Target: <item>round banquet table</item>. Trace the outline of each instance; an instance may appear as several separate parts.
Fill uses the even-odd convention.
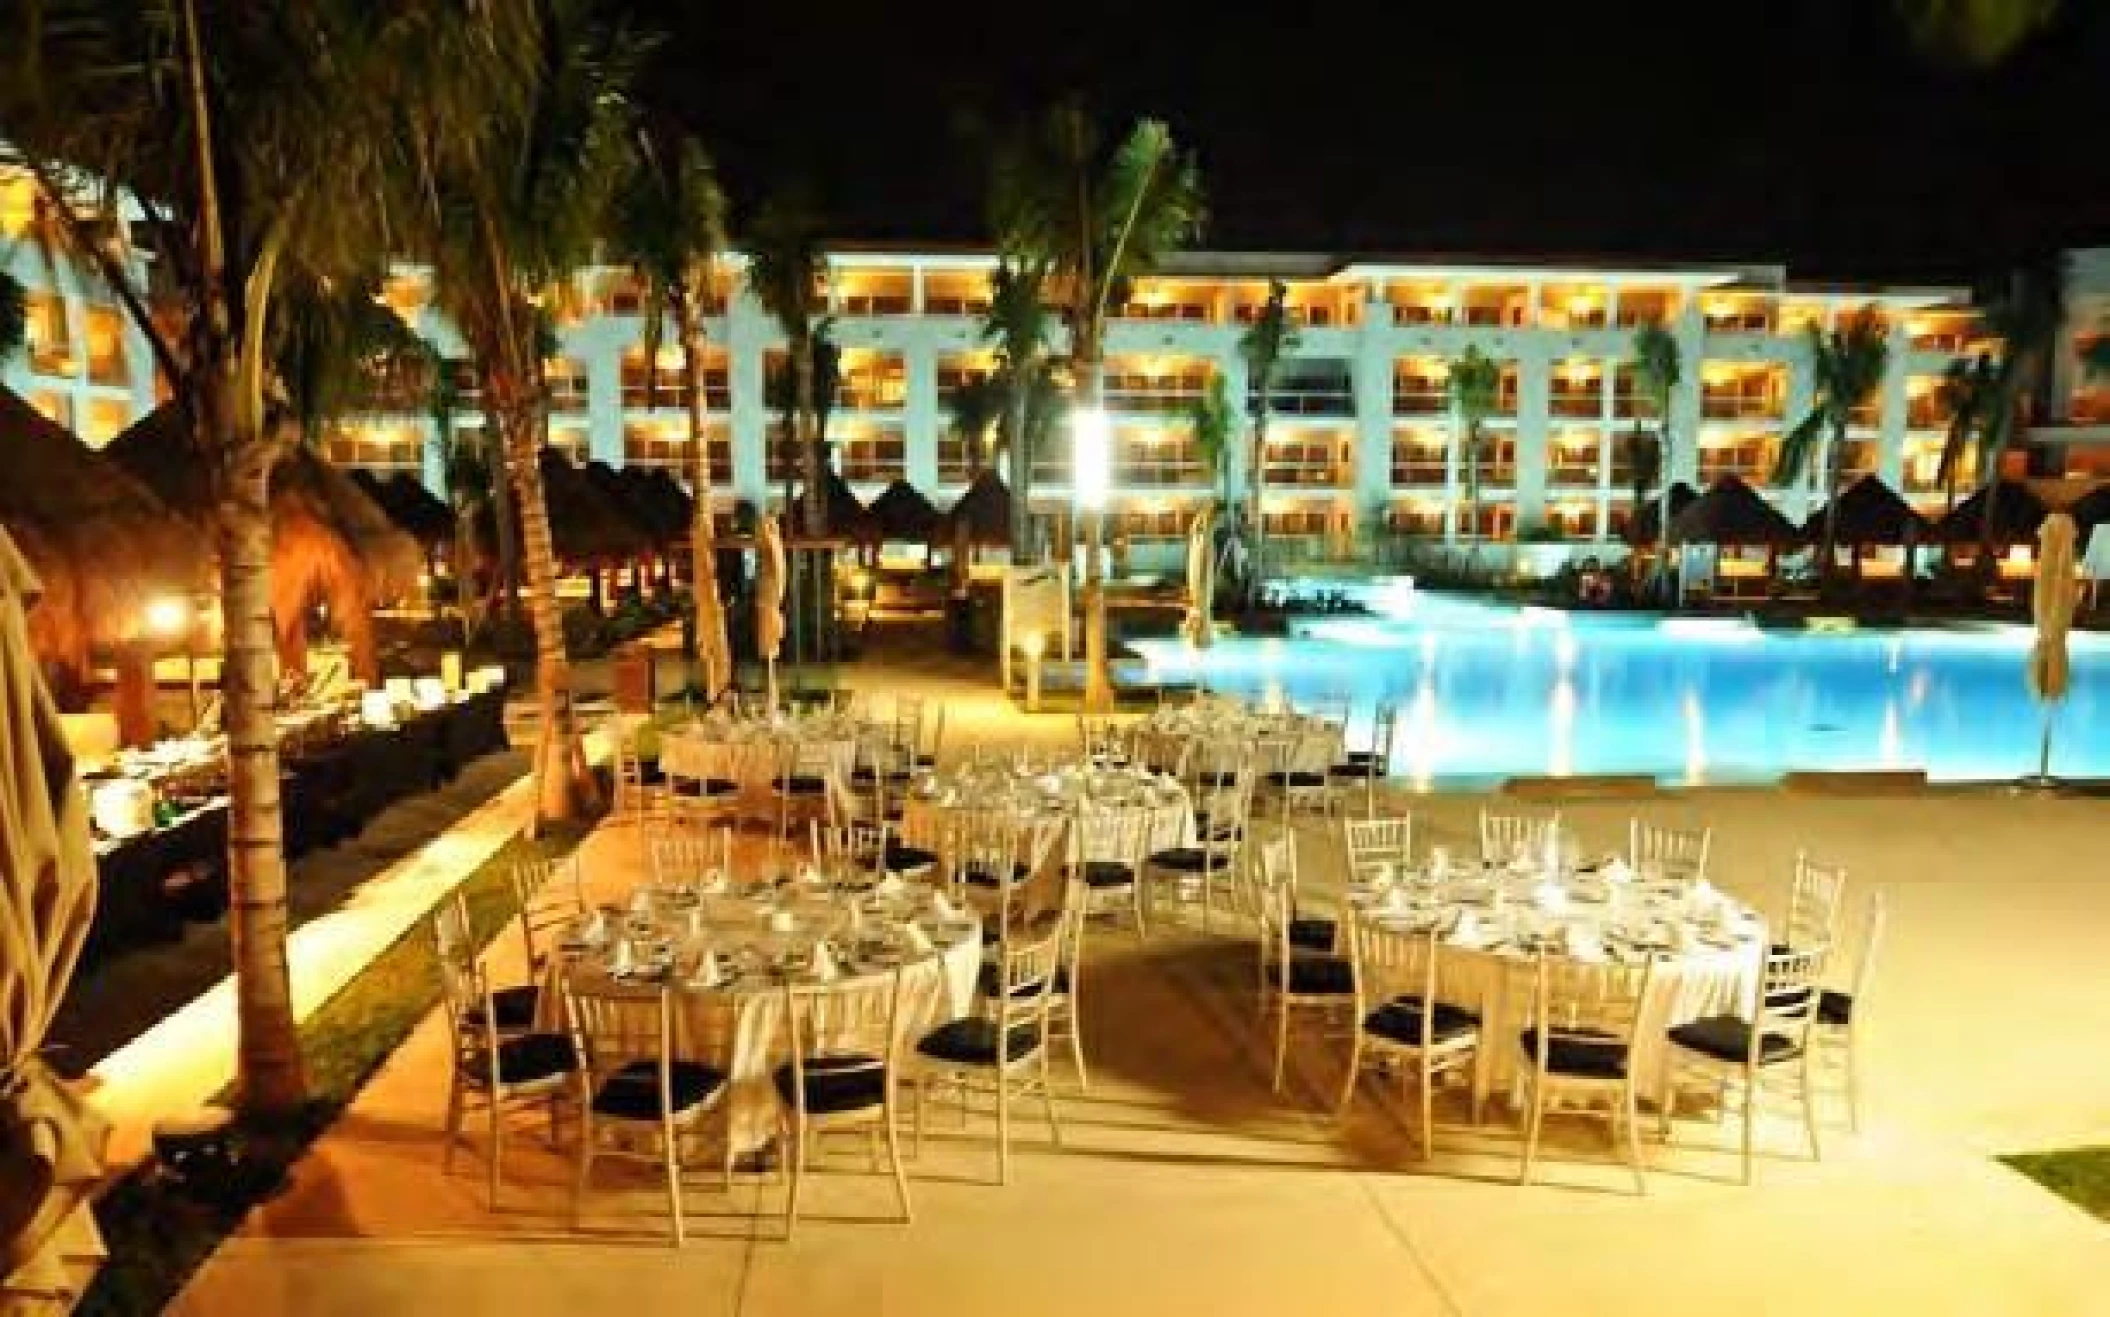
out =
[[[723,779],[738,783],[743,808],[759,811],[767,807],[773,779],[786,745],[799,745],[802,766],[825,763],[830,777],[839,784],[850,781],[859,747],[867,736],[884,736],[886,731],[833,713],[792,718],[735,718],[709,717],[669,727],[660,734],[660,768],[666,776],[690,779]]]
[[[1220,696],[1205,696],[1188,704],[1158,709],[1136,723],[1132,732],[1137,755],[1148,766],[1168,772],[1177,768],[1189,750],[1201,759],[1188,763],[1190,771],[1215,772],[1240,769],[1255,740],[1280,739],[1292,742],[1290,771],[1323,773],[1344,757],[1344,729],[1337,723],[1288,711],[1264,711],[1244,702]]]
[[[1433,923],[1444,931],[1438,971],[1438,999],[1477,1012],[1482,1022],[1480,1057],[1474,1069],[1475,1098],[1511,1092],[1523,1058],[1518,1036],[1530,1021],[1537,947],[1584,963],[1638,965],[1645,955],[1657,958],[1647,997],[1642,1003],[1632,1048],[1638,1096],[1659,1101],[1666,1030],[1709,1014],[1748,1011],[1763,960],[1764,924],[1751,910],[1703,883],[1651,882],[1630,878],[1618,864],[1550,879],[1519,864],[1513,867],[1476,866],[1438,879],[1425,870],[1355,882],[1348,892],[1349,916],[1392,929],[1422,931]]]
[[[1177,780],[1140,768],[1096,767],[1073,763],[1047,772],[1021,773],[1006,765],[965,765],[938,773],[919,773],[903,801],[901,832],[906,842],[937,853],[949,868],[954,825],[965,814],[994,812],[1013,815],[1022,822],[1050,820],[1063,828],[1043,867],[1027,880],[1023,909],[1028,918],[1060,906],[1064,868],[1089,860],[1120,860],[1116,854],[1084,854],[1084,830],[1073,825],[1082,817],[1120,811],[1137,811],[1143,818],[1144,854],[1195,844],[1195,822],[1191,800]]]
[[[773,1068],[789,1056],[782,1029],[783,985],[846,981],[900,967],[903,974],[899,1029],[907,1045],[927,1030],[969,1013],[981,959],[980,922],[970,911],[938,907],[931,888],[894,881],[859,893],[836,888],[810,872],[800,879],[737,893],[720,882],[686,887],[640,886],[624,907],[602,907],[575,928],[552,963],[552,985],[567,975],[571,985],[598,991],[636,989],[640,1009],[651,1010],[661,981],[674,987],[674,1055],[715,1066],[727,1073],[726,1126],[729,1150],[735,1156],[765,1148],[778,1133],[778,1100],[770,1078]],[[826,944],[832,969],[815,972],[815,945]],[[559,992],[544,991],[545,1017],[553,1015]],[[708,951],[716,978],[700,967]],[[912,922],[926,941],[905,933]]]

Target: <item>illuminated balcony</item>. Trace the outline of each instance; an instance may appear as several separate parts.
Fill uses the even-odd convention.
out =
[[[1448,378],[1450,366],[1446,359],[1431,357],[1414,357],[1395,360],[1393,375],[1393,414],[1398,415],[1438,415],[1449,411]]]
[[[408,471],[415,474],[423,468],[423,432],[414,424],[399,421],[385,422],[349,422],[327,438],[325,450],[330,461],[340,466],[378,471]]]
[[[1716,292],[1703,296],[1700,305],[1706,329],[1711,333],[1770,334],[1773,330],[1775,319],[1775,301],[1768,295],[1752,293]]]
[[[1387,529],[1396,534],[1415,537],[1439,537],[1444,534],[1448,521],[1449,512],[1446,504],[1439,500],[1398,500],[1388,508],[1386,516]]]
[[[1458,295],[1458,320],[1467,326],[1510,328],[1524,328],[1530,325],[1531,289],[1522,285],[1488,285],[1470,284],[1461,288]]]
[[[955,395],[961,387],[992,377],[997,367],[996,356],[990,352],[942,355],[936,364],[936,387],[938,404],[942,412],[949,409]]]
[[[908,271],[894,272],[854,269],[839,272],[834,279],[835,309],[840,315],[855,317],[885,317],[910,315],[913,309],[913,277]]]
[[[1609,322],[1611,293],[1608,287],[1602,284],[1578,283],[1574,284],[1548,284],[1541,289],[1541,327],[1551,329],[1583,330],[1605,328]]]
[[[1658,417],[1654,400],[1642,389],[1638,370],[1629,362],[1622,362],[1614,367],[1612,383],[1612,415],[1619,420],[1653,420]]]
[[[77,372],[79,365],[64,299],[52,294],[32,292],[25,297],[27,355],[32,373],[46,376],[72,378]]]
[[[988,311],[991,299],[990,278],[985,272],[926,272],[924,287],[924,306],[926,314],[980,317]]]
[[[1125,488],[1201,487],[1213,484],[1215,477],[1203,464],[1191,436],[1184,426],[1166,427],[1119,427],[1114,436],[1113,485]]]
[[[1740,363],[1709,361],[1702,366],[1702,417],[1711,420],[1780,420],[1783,416],[1787,383],[1787,367],[1774,363]]]
[[[1110,411],[1136,413],[1171,413],[1185,411],[1206,394],[1215,371],[1206,359],[1174,356],[1134,356],[1108,359],[1102,379],[1104,404]]]
[[[1317,434],[1290,434],[1269,436],[1264,456],[1264,478],[1269,486],[1338,487],[1353,483],[1353,438],[1348,436]]]
[[[1448,480],[1449,433],[1443,430],[1395,430],[1393,440],[1389,482],[1396,487],[1442,487]]]
[[[1670,325],[1681,312],[1683,303],[1677,289],[1628,286],[1619,289],[1617,295],[1617,327],[1624,329],[1633,329],[1648,324]]]
[[[1978,314],[1970,311],[1922,311],[1910,315],[1906,321],[1906,329],[1912,349],[1916,351],[1961,354],[1976,350],[1981,344],[1985,336],[1983,325]]]
[[[1604,465],[1604,440],[1601,433],[1591,430],[1562,431],[1552,438],[1548,448],[1546,462],[1546,478],[1549,486],[1594,488],[1599,484]]]
[[[666,468],[686,483],[691,473],[693,458],[686,419],[660,418],[626,421],[623,430],[624,464]],[[729,486],[733,478],[731,436],[725,424],[707,424],[704,434],[711,481],[715,487]]]
[[[1109,533],[1130,543],[1176,541],[1185,539],[1189,535],[1195,509],[1184,504],[1165,502],[1152,502],[1118,509],[1108,514]]]
[[[654,369],[649,371],[641,344],[624,349],[620,367],[622,403],[625,410],[679,409],[685,406],[681,351],[678,345],[662,342]],[[710,411],[727,411],[731,406],[730,359],[726,349],[707,346],[702,357],[701,370],[705,408]]]
[[[1555,365],[1549,384],[1549,415],[1558,418],[1596,419],[1604,415],[1604,363],[1585,358],[1572,358]]]
[[[1206,323],[1213,320],[1214,291],[1206,286],[1169,280],[1148,278],[1136,280],[1129,299],[1115,308],[1113,317],[1124,320]]]
[[[1770,482],[1778,448],[1777,436],[1766,433],[1747,433],[1736,435],[1701,435],[1697,451],[1697,475],[1702,488],[1723,477],[1733,475],[1755,486],[1764,486]]]
[[[1457,304],[1454,290],[1449,283],[1422,281],[1394,281],[1384,286],[1383,295],[1392,309],[1395,325],[1421,327],[1453,324]]]
[[[1319,283],[1292,283],[1287,288],[1284,309],[1287,322],[1299,327],[1326,328],[1353,325],[1359,320],[1360,298],[1354,289]],[[1230,320],[1238,325],[1250,325],[1258,320],[1266,304],[1268,285],[1263,283],[1233,285],[1228,291]]]
[[[1548,532],[1558,538],[1570,540],[1593,540],[1597,537],[1599,517],[1597,501],[1574,499],[1549,502],[1545,508],[1545,524]]]
[[[590,410],[590,395],[586,363],[575,358],[554,357],[544,363],[543,372],[548,406],[551,413],[572,416],[585,416]],[[678,390],[673,396],[678,400]]]

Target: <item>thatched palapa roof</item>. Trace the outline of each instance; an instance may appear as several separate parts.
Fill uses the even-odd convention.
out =
[[[1840,545],[1899,545],[1925,543],[1929,537],[1929,523],[1878,477],[1868,474],[1841,493],[1835,501],[1837,512],[1833,538]],[[1813,542],[1821,542],[1828,510],[1820,507],[1804,521],[1803,535]]]
[[[1797,527],[1739,478],[1733,475],[1720,478],[1706,491],[1671,519],[1671,540],[1681,543],[1780,546],[1795,543],[1800,537]]]
[[[540,455],[540,466],[555,552],[564,562],[583,566],[627,561],[652,550],[652,537],[627,508],[600,481],[570,463],[559,451],[545,446]]]
[[[940,526],[941,516],[929,499],[905,480],[897,479],[886,487],[869,508],[882,540],[902,542],[926,542],[934,538]]]
[[[1661,538],[1662,506],[1667,499],[1672,519],[1699,496],[1690,485],[1680,481],[1672,484],[1666,494],[1650,499],[1639,508],[1629,524],[1627,533],[1629,541],[1636,544],[1652,544]]]
[[[1997,495],[1993,502],[1993,526],[1992,541],[1995,546],[2021,543],[2034,544],[2037,531],[2047,514],[2044,503],[2022,482],[2003,479],[1997,482]],[[1951,544],[1974,544],[1981,540],[1990,485],[1976,491],[1940,520],[1933,529],[1932,539]]]
[[[158,595],[192,593],[209,581],[209,542],[143,483],[106,455],[91,449],[10,390],[0,387],[0,516],[44,586],[44,598],[30,616],[30,634],[40,656],[85,671],[91,646],[132,639],[139,633],[147,604]]]
[[[591,459],[582,470],[582,474],[637,532],[649,550],[661,550],[673,543],[679,534],[670,534],[663,521],[661,511],[646,498],[639,498],[639,486],[603,461]]]
[[[626,499],[638,518],[645,523],[662,546],[669,547],[686,540],[690,532],[693,502],[681,485],[665,468],[656,466],[625,466],[616,473]]]
[[[428,549],[450,543],[456,531],[455,518],[449,506],[409,472],[397,472],[385,480],[368,471],[356,470],[351,475],[365,493],[402,530]]]
[[[878,536],[878,527],[876,521],[832,465],[824,467],[824,489],[827,511],[827,532],[829,537],[854,541],[870,541]],[[802,490],[792,501],[785,523],[788,533],[803,532],[805,525],[805,494]]]
[[[985,470],[977,477],[951,509],[945,513],[941,530],[945,538],[954,538],[963,522],[969,543],[980,546],[1001,546],[1009,544],[1012,493],[994,470]]]

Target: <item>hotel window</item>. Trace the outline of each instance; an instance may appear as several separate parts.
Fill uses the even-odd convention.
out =
[[[1132,488],[1197,486],[1211,484],[1211,475],[1202,464],[1190,434],[1183,426],[1162,428],[1122,427],[1115,435],[1113,484]]]
[[[1398,359],[1394,365],[1393,411],[1395,415],[1426,415],[1447,413],[1449,407],[1448,384],[1449,363],[1441,358],[1416,357]]]
[[[1680,312],[1680,300],[1675,290],[1643,287],[1623,287],[1617,290],[1617,324],[1619,328],[1632,329],[1650,324],[1669,325]]]
[[[1701,435],[1697,452],[1697,475],[1702,487],[1710,485],[1724,476],[1734,475],[1752,485],[1764,485],[1770,482],[1777,448],[1777,438],[1764,432],[1736,435]]]
[[[1634,512],[1632,502],[1615,500],[1608,505],[1606,512],[1606,535],[1608,539],[1624,541],[1628,539],[1633,520]]]
[[[1613,368],[1613,415],[1619,419],[1656,419],[1655,401],[1643,389],[1638,369],[1630,362],[1621,362]]]
[[[1784,407],[1787,373],[1781,364],[1708,362],[1702,366],[1702,416],[1707,419],[1781,419]]]
[[[28,395],[28,400],[36,411],[55,424],[69,430],[73,429],[73,411],[71,398],[68,393],[54,389],[33,390]]]
[[[1297,358],[1282,363],[1269,398],[1270,410],[1284,415],[1352,417],[1355,405],[1351,364],[1347,360],[1326,358]]]
[[[1548,505],[1545,512],[1547,528],[1555,537],[1570,540],[1593,540],[1597,537],[1598,505],[1594,500],[1566,500]]]
[[[873,427],[848,430],[832,438],[836,468],[846,481],[854,483],[887,483],[905,476],[905,440],[900,429],[892,427]]]
[[[325,451],[330,461],[340,466],[380,471],[406,470],[415,473],[422,468],[423,434],[419,426],[403,423],[353,423],[341,427],[328,438]]]
[[[595,301],[603,314],[619,316],[633,316],[641,314],[646,300],[644,285],[635,274],[627,271],[620,271],[604,275],[600,281]]]
[[[1482,429],[1479,450],[1479,478],[1482,486],[1513,486],[1516,478],[1516,439],[1511,433]],[[1466,482],[1468,456],[1463,447],[1465,441],[1462,430],[1459,437],[1460,449],[1459,468],[1461,485]]]
[[[1944,487],[1939,475],[1944,439],[1932,436],[1915,436],[1906,438],[1902,451],[1902,491],[1909,494],[1941,493]],[[1977,455],[1973,446],[1966,446],[1957,465],[1954,482],[1959,490],[1970,490],[1978,485]]]
[[[1542,290],[1542,328],[1577,330],[1604,328],[1608,323],[1610,290],[1602,284],[1548,284]]]
[[[109,386],[124,386],[130,383],[125,340],[126,321],[124,316],[116,307],[91,304],[84,308],[83,320],[88,373],[91,383]]]
[[[1160,541],[1184,539],[1189,533],[1194,511],[1182,506],[1157,506],[1159,507],[1123,509],[1110,514],[1111,533],[1132,543],[1145,540]]]
[[[36,221],[39,201],[36,184],[28,172],[21,170],[0,170],[0,238],[15,238],[27,232]]]
[[[1773,324],[1773,304],[1770,298],[1753,294],[1718,293],[1704,296],[1700,304],[1707,331],[1717,333],[1769,333]]]
[[[1204,395],[1214,374],[1211,365],[1204,359],[1172,356],[1118,357],[1108,360],[1103,378],[1104,403],[1109,410],[1132,412],[1182,412]]]
[[[78,429],[79,437],[90,448],[101,448],[123,431],[133,420],[132,407],[129,399],[96,398],[86,400]]]
[[[1549,414],[1555,417],[1596,419],[1602,415],[1604,406],[1603,363],[1589,359],[1573,358],[1557,363],[1553,369],[1549,386]]]
[[[1115,317],[1121,319],[1157,321],[1207,322],[1211,320],[1211,298],[1207,290],[1194,286],[1153,279],[1136,280],[1127,301],[1116,307]]]
[[[1877,474],[1879,466],[1881,447],[1880,439],[1848,439],[1841,465],[1842,488],[1862,476]],[[1825,478],[1819,473],[1813,477],[1821,487]]]
[[[624,426],[624,464],[663,467],[687,483],[691,473],[691,451],[686,420],[655,419],[629,421]],[[733,477],[730,436],[724,425],[708,425],[704,431],[712,484],[719,487],[730,484]]]
[[[391,275],[384,280],[379,293],[379,300],[397,313],[407,324],[411,324],[431,300],[432,289],[430,280],[425,275],[406,273]]]
[[[913,305],[913,278],[908,272],[894,273],[857,270],[838,271],[835,281],[837,313],[849,316],[903,316],[911,314]]]
[[[1299,284],[1290,286],[1285,301],[1285,317],[1291,324],[1302,327],[1327,328],[1355,324],[1358,300],[1352,290],[1324,284]],[[1231,292],[1230,315],[1233,322],[1244,326],[1256,323],[1265,307],[1268,289],[1264,284],[1238,285]]]
[[[1455,293],[1448,284],[1437,282],[1393,282],[1385,286],[1385,296],[1392,309],[1395,323],[1402,326],[1432,326],[1452,323],[1456,307]]]
[[[1631,489],[1634,470],[1633,458],[1636,442],[1653,442],[1653,436],[1646,436],[1632,429],[1621,429],[1613,434],[1609,446],[1609,481],[1614,489]]]
[[[1350,483],[1352,476],[1352,439],[1337,434],[1289,432],[1270,434],[1265,451],[1265,480],[1271,486],[1338,486]]]
[[[898,410],[906,404],[906,360],[900,353],[883,353],[869,349],[853,348],[842,350],[839,360],[839,380],[837,406],[845,410]]]
[[[966,484],[973,478],[975,464],[970,463],[968,442],[955,430],[948,428],[938,436],[936,451],[937,479],[942,484]],[[979,468],[988,469],[996,463],[998,436],[993,424],[983,437]]]
[[[31,370],[38,375],[72,377],[78,371],[65,299],[48,293],[32,292],[25,299],[25,318],[26,341]]]
[[[1930,312],[1918,313],[1907,320],[1907,329],[1911,346],[1916,351],[1939,352],[1960,354],[1968,351],[1980,336],[1981,328],[1976,315],[1970,312]]]
[[[1335,530],[1335,519],[1331,511],[1323,507],[1302,507],[1263,511],[1263,523],[1268,536],[1297,537],[1325,537]]]
[[[1495,405],[1493,415],[1497,417],[1514,417],[1518,411],[1520,392],[1520,372],[1517,363],[1513,362],[1500,362]]]
[[[1461,504],[1457,511],[1460,533],[1467,537],[1491,540],[1504,540],[1512,538],[1515,520],[1515,509],[1507,503],[1491,503],[1483,501],[1476,509]]]
[[[979,272],[927,272],[925,276],[924,299],[925,314],[935,315],[982,316],[989,310],[991,296],[989,275]]]
[[[450,358],[445,360],[443,368],[450,378],[454,396],[453,401],[457,411],[480,412],[482,407],[482,375],[474,361],[466,358]]]
[[[1463,323],[1471,326],[1516,328],[1525,327],[1529,320],[1530,292],[1527,287],[1511,285],[1468,285],[1460,292],[1459,303]]]
[[[1438,537],[1444,533],[1448,519],[1446,506],[1438,503],[1412,502],[1394,504],[1387,512],[1387,527],[1392,533],[1410,536]]]
[[[655,399],[653,374],[648,372],[642,345],[633,345],[625,349],[621,357],[620,374],[623,407],[628,410],[675,409],[685,408],[681,357],[678,345],[662,344],[658,360]],[[725,349],[706,346],[702,357],[701,370],[706,410],[727,411],[731,404],[729,353]]]
[[[550,428],[548,446],[563,456],[574,466],[583,467],[590,459],[590,437],[587,429],[582,426],[552,424]]]
[[[992,376],[996,369],[996,359],[992,353],[944,355],[939,358],[936,367],[936,388],[938,405],[942,414],[950,407],[954,395],[961,387]]]
[[[1394,431],[1391,464],[1391,483],[1396,486],[1442,486],[1448,481],[1448,464],[1449,436],[1446,431],[1430,429]]]
[[[1604,439],[1601,432],[1593,430],[1570,430],[1556,433],[1548,444],[1546,476],[1548,485],[1572,487],[1595,487],[1599,484],[1604,465]]]
[[[590,410],[589,383],[586,364],[576,359],[554,356],[543,363],[543,377],[547,392],[549,409],[553,414],[584,415]]]
[[[1803,337],[1812,329],[1824,330],[1830,327],[1832,307],[1821,300],[1788,298],[1780,302],[1774,330],[1781,336]]]

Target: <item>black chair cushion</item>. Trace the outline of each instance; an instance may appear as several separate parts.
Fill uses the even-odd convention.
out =
[[[1216,770],[1199,773],[1196,778],[1197,785],[1205,789],[1222,789],[1235,785],[1239,779],[1238,770]]]
[[[1135,873],[1129,865],[1120,861],[1104,860],[1086,860],[1082,867],[1082,877],[1087,887],[1094,889],[1107,889],[1131,886],[1135,881]]]
[[[897,842],[890,838],[886,845],[884,866],[888,871],[897,873],[911,871],[935,866],[939,858],[935,852],[922,848]]]
[[[811,1114],[829,1114],[872,1108],[884,1104],[886,1077],[878,1058],[864,1055],[807,1056],[804,1062],[804,1108]],[[788,1061],[776,1067],[771,1078],[780,1097],[787,1106],[797,1106],[797,1072]]]
[[[1300,917],[1291,919],[1288,930],[1288,939],[1292,948],[1331,952],[1336,944],[1337,926],[1335,920],[1313,917]]]
[[[1383,766],[1374,761],[1351,761],[1332,765],[1328,770],[1328,777],[1359,780],[1379,778],[1383,776]]]
[[[1412,995],[1402,995],[1370,1012],[1361,1025],[1365,1031],[1382,1039],[1412,1047],[1421,1046],[1425,1005],[1420,997]],[[1478,1028],[1479,1020],[1475,1012],[1437,1001],[1430,1022],[1432,1042],[1441,1043],[1469,1034]]]
[[[1548,1041],[1547,1068],[1551,1074],[1611,1080],[1624,1079],[1627,1073],[1629,1050],[1626,1044],[1616,1036],[1596,1030],[1577,1029],[1555,1032]],[[1519,1034],[1519,1041],[1527,1057],[1535,1061],[1538,1043],[1538,1030],[1526,1029]]]
[[[678,798],[692,799],[721,798],[738,795],[740,791],[738,783],[725,779],[709,778],[703,779],[677,778],[670,780],[669,793]]]
[[[1724,1062],[1741,1063],[1751,1054],[1752,1026],[1748,1021],[1734,1015],[1718,1015],[1699,1019],[1671,1028],[1667,1036],[1678,1046]],[[1759,1062],[1763,1064],[1790,1058],[1800,1053],[1792,1038],[1766,1031],[1759,1040]]]
[[[1001,968],[997,961],[984,961],[979,968],[977,979],[977,993],[983,997],[995,997],[999,991]],[[1057,994],[1068,994],[1070,981],[1068,968],[1060,965],[1056,971],[1054,989]],[[1039,982],[1018,984],[1012,991],[1014,997],[1030,997],[1039,989]]]
[[[962,880],[971,885],[992,888],[999,886],[998,876],[990,871],[985,865],[971,863],[964,868]],[[1014,862],[1013,875],[1013,882],[1023,882],[1030,877],[1031,869],[1023,862]]]
[[[778,786],[781,793],[791,795],[819,795],[825,792],[827,785],[825,777],[809,775],[794,775],[780,780]]]
[[[1197,847],[1178,847],[1151,854],[1147,861],[1148,866],[1184,873],[1200,873],[1213,870],[1227,870],[1232,866],[1230,857],[1213,853]]]
[[[528,1033],[499,1042],[497,1054],[500,1082],[507,1084],[531,1083],[576,1071],[578,1060],[572,1040],[568,1035],[556,1033]]]
[[[521,985],[495,990],[492,995],[492,1009],[497,1030],[510,1032],[529,1029],[534,1024],[540,1001],[539,989],[532,985]]]
[[[1305,770],[1288,770],[1268,772],[1264,780],[1277,789],[1287,788],[1311,788],[1325,786],[1326,776],[1320,772]]]
[[[995,1021],[982,1017],[965,1017],[940,1026],[924,1036],[917,1045],[919,1054],[953,1064],[993,1066],[998,1060],[999,1030]],[[1032,1024],[1012,1026],[1002,1040],[1006,1060],[1015,1061],[1031,1056],[1039,1045],[1038,1031]]]
[[[1855,1002],[1852,994],[1831,990],[1824,990],[1820,997],[1817,1015],[1818,1022],[1828,1025],[1844,1027],[1851,1025]]]
[[[1354,975],[1352,963],[1345,956],[1295,956],[1288,963],[1287,990],[1294,995],[1339,995],[1352,994],[1354,990]]]
[[[627,1120],[657,1120],[661,1116],[658,1067],[655,1061],[641,1060],[629,1063],[606,1080],[592,1099],[592,1111],[598,1115]],[[668,1083],[672,1113],[679,1114],[705,1103],[727,1083],[725,1073],[702,1063],[677,1060],[670,1063]]]
[[[1196,835],[1205,840],[1217,843],[1225,843],[1239,841],[1243,835],[1243,829],[1235,822],[1218,825],[1211,825],[1209,812],[1199,810],[1195,815]]]
[[[1343,762],[1349,764],[1372,764],[1381,762],[1382,756],[1375,748],[1366,750],[1348,750],[1345,754]]]

